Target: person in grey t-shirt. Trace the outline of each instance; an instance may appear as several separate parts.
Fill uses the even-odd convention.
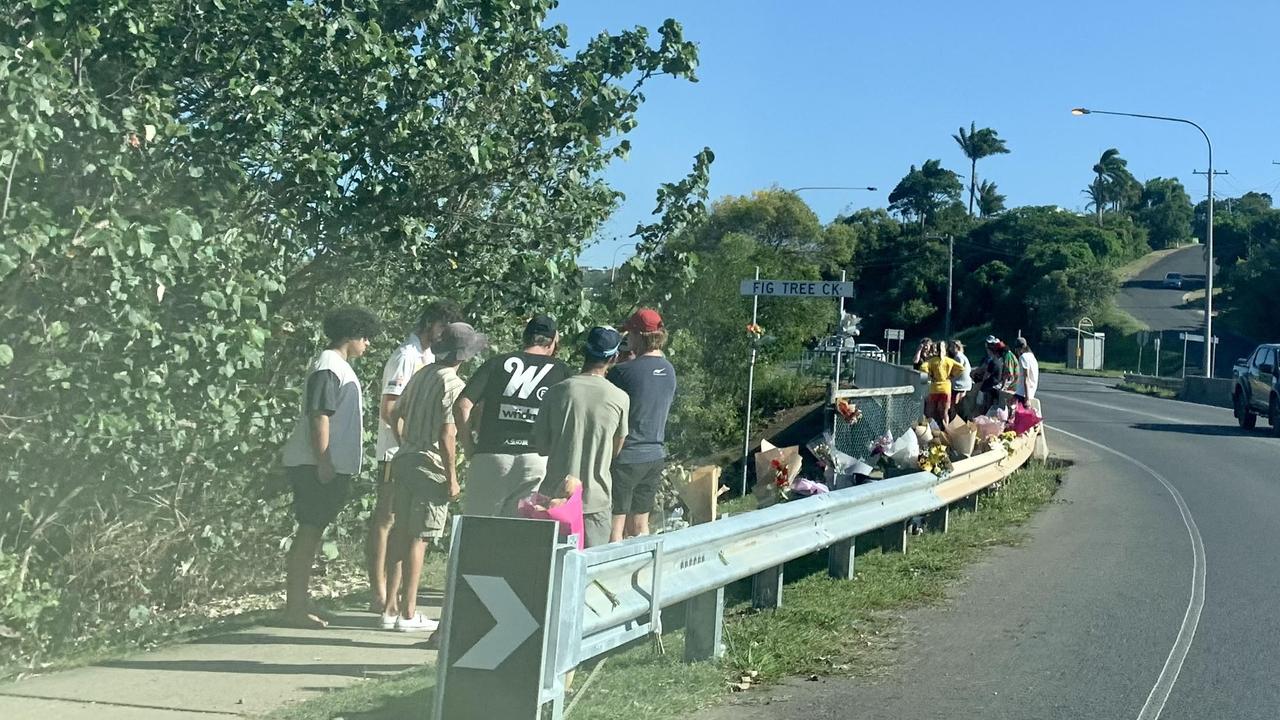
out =
[[[675,369],[662,352],[668,336],[661,317],[655,310],[644,308],[637,311],[622,328],[627,331],[628,347],[635,355],[635,359],[616,365],[606,377],[630,397],[629,432],[623,447],[613,465],[612,521],[611,542],[649,534],[649,519],[666,465],[665,430],[677,385]]]

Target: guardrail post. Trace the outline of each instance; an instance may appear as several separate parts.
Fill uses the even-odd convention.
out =
[[[947,533],[949,526],[949,506],[944,506],[923,516],[923,528],[928,532],[936,532]]]
[[[978,493],[975,493],[962,498],[955,503],[958,511],[971,512],[976,512],[978,509],[978,501],[979,497]]]
[[[758,609],[775,609],[781,606],[782,600],[782,589],[784,577],[783,566],[779,565],[765,570],[753,576],[752,581],[752,607]]]
[[[684,657],[686,662],[694,662],[716,658],[723,655],[724,649],[722,640],[724,599],[724,588],[720,588],[692,597],[686,603],[685,644]]]
[[[830,577],[846,580],[852,580],[855,576],[855,556],[858,537],[854,536],[837,542],[828,548],[828,573]]]
[[[907,521],[901,521],[885,527],[879,530],[879,545],[882,553],[901,553],[906,551]]]

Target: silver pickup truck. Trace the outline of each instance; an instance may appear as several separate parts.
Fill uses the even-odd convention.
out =
[[[1273,434],[1280,436],[1280,343],[1260,345],[1249,357],[1238,360],[1234,368],[1233,406],[1235,416],[1241,427],[1248,429],[1255,427],[1258,415],[1265,415],[1268,419]]]

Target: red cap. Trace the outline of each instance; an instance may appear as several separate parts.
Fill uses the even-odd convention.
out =
[[[642,308],[634,313],[623,326],[624,330],[639,332],[654,332],[663,328],[663,322],[657,311],[647,308]]]

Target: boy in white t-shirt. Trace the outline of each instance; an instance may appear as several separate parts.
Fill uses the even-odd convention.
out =
[[[376,453],[379,464],[377,479],[377,494],[366,545],[371,596],[371,610],[381,613],[387,605],[384,593],[387,586],[386,554],[389,534],[394,522],[393,503],[395,491],[390,465],[399,447],[389,424],[397,402],[411,378],[418,370],[435,362],[432,346],[439,340],[446,326],[461,319],[461,311],[457,304],[448,300],[436,300],[426,305],[420,313],[413,332],[392,354],[383,369]],[[393,563],[390,571],[393,575],[392,587],[398,586],[399,565]]]
[[[350,360],[364,355],[379,330],[379,320],[371,311],[359,307],[344,307],[329,313],[323,324],[328,346],[312,364],[307,377],[301,411],[283,450],[283,463],[293,491],[293,509],[298,526],[287,556],[286,605],[283,618],[290,627],[324,628],[327,622],[309,610],[309,585],[311,570],[326,527],[332,523],[349,499],[352,478],[359,472],[363,455],[362,394],[360,382],[349,364]]]
[[[1016,402],[1025,406],[1035,397],[1038,386],[1039,371],[1038,362],[1025,338],[1020,337],[1015,340],[1013,349],[1017,359],[1018,368],[1014,396]]]

